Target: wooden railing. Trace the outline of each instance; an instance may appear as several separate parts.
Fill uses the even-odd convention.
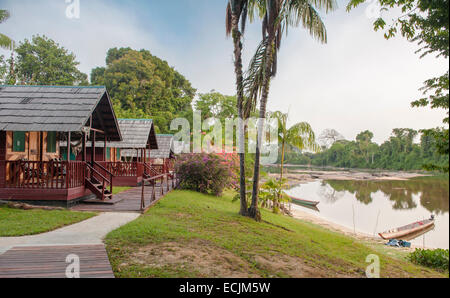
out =
[[[101,198],[102,202],[105,198],[105,191],[107,186],[110,186],[110,190],[112,194],[112,178],[110,179],[107,178],[98,171],[92,165],[87,163],[86,166],[86,173],[85,175],[91,180],[86,183],[90,183],[94,184],[94,180],[97,180],[102,185],[102,189],[97,191],[101,191]],[[96,191],[98,190],[92,189]]]
[[[96,171],[92,172],[95,178],[99,178],[102,179],[98,181],[103,181],[103,188],[105,189],[106,186],[105,183],[106,182],[110,189],[110,193],[113,193],[113,179],[115,176],[112,172],[99,163],[98,162],[94,162],[93,166],[89,165],[88,165]],[[109,178],[104,178],[107,177]]]
[[[160,188],[161,196],[165,195],[164,194],[164,181],[166,181],[166,191],[169,192],[170,190],[170,179],[172,183],[172,189],[176,188],[177,184],[176,179],[177,181],[176,173],[173,171],[165,173],[160,174],[158,170],[148,164],[144,163],[144,171],[147,175],[147,178],[143,176],[143,180],[141,194],[141,211],[144,212],[147,208],[145,200],[145,187],[149,185],[152,189],[148,207],[150,207],[156,200],[156,191],[157,183],[160,182]],[[163,169],[162,166],[159,170]]]
[[[143,166],[141,163],[133,162],[97,162],[114,175],[114,177],[134,177],[141,176],[143,172]]]
[[[5,161],[6,174],[5,177],[5,187],[10,188],[48,189],[64,189],[80,187],[84,185],[85,173],[85,162],[52,161],[44,162],[19,160],[20,161]]]

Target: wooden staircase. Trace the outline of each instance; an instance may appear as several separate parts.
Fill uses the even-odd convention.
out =
[[[105,203],[109,204],[113,203],[112,184],[113,174],[97,163],[92,164],[86,164],[86,168],[87,172],[85,177],[85,181],[86,187],[98,198],[93,200],[89,200],[86,202],[97,203]],[[110,178],[106,178],[107,175]]]

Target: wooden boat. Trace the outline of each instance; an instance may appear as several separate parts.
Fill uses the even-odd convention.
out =
[[[435,220],[433,215],[430,219],[425,220],[416,222],[405,226],[387,231],[379,234],[380,237],[386,240],[394,239],[403,240],[403,238],[407,238],[408,235],[420,233],[421,231],[429,229],[434,226]]]
[[[314,201],[306,200],[290,196],[289,196],[294,203],[297,203],[303,205],[315,207],[321,202],[318,201]]]

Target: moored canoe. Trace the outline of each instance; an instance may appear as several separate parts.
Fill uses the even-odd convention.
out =
[[[317,201],[314,201],[306,200],[290,196],[289,196],[293,202],[295,202],[303,205],[314,206],[314,207],[318,205],[321,202]]]
[[[434,226],[435,220],[433,216],[432,218],[425,220],[419,221],[405,226],[387,231],[379,234],[380,237],[386,240],[397,239],[399,240],[403,240],[402,237],[406,237],[409,235],[413,234],[418,233],[421,231],[428,229],[433,226]]]

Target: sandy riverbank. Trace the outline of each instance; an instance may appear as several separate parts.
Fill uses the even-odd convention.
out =
[[[344,180],[367,181],[405,181],[413,178],[429,176],[425,174],[409,172],[404,172],[396,171],[398,172],[382,171],[377,172],[361,171],[348,171],[342,170],[332,171],[310,170],[305,169],[297,170],[288,169],[284,175],[284,176],[288,181],[290,187],[318,180]],[[279,174],[270,172],[269,177],[274,178],[278,178]]]

